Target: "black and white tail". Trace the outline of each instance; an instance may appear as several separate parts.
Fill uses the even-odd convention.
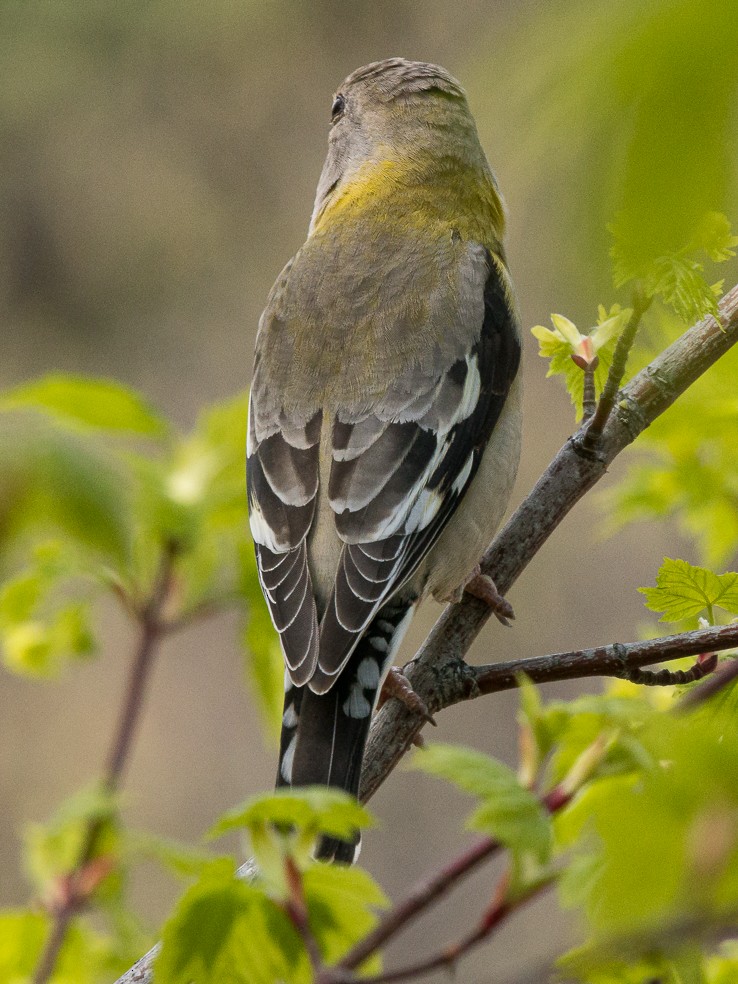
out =
[[[295,687],[286,676],[286,684],[277,786],[323,785],[341,788],[354,795],[358,795],[364,751],[373,712],[382,684],[412,616],[414,605],[397,600],[387,604],[376,615],[331,689],[326,694],[315,694],[307,686]],[[358,833],[351,842],[325,837],[319,846],[317,857],[351,864],[357,858],[360,839]]]

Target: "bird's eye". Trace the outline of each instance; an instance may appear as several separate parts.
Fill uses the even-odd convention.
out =
[[[345,98],[339,93],[334,100],[331,109],[331,117],[332,121],[338,120],[343,113],[345,108]]]

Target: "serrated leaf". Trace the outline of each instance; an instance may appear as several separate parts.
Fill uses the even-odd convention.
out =
[[[550,853],[551,837],[550,819],[536,797],[528,790],[522,787],[514,773],[509,767],[475,750],[453,745],[434,744],[413,756],[412,767],[448,781],[479,799],[480,803],[468,819],[467,828],[488,834],[515,851],[531,852],[540,863],[545,863]]]
[[[358,868],[333,865],[314,864],[303,873],[303,889],[308,910],[311,928],[319,944],[323,959],[329,963],[337,962],[350,947],[368,933],[376,924],[377,918],[374,910],[388,907],[389,901],[381,889],[368,873]],[[362,966],[364,972],[379,970],[379,962],[375,960]]]
[[[43,411],[62,421],[114,432],[121,432],[150,437],[165,437],[169,431],[169,425],[139,394],[116,381],[68,375],[50,375],[15,388],[0,394],[0,411],[27,408]]]
[[[724,262],[736,256],[736,247],[738,247],[738,236],[733,235],[730,222],[726,215],[718,212],[710,212],[705,215],[696,232],[694,239],[695,247],[703,250],[716,263]]]
[[[697,616],[704,611],[712,621],[713,607],[718,607],[738,616],[738,572],[728,572],[718,575],[703,567],[694,566],[683,560],[666,558],[656,577],[657,587],[638,589],[646,598],[646,607],[652,611],[662,613],[661,621],[679,621]]]
[[[228,812],[211,828],[208,837],[217,838],[234,829],[252,829],[269,824],[284,827],[292,827],[315,834],[323,834],[340,838],[350,837],[357,829],[374,826],[375,820],[367,809],[359,804],[355,798],[341,790],[325,787],[303,787],[299,791],[291,789],[280,789],[271,794],[252,798],[244,806]]]

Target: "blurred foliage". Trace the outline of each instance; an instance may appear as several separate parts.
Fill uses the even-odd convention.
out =
[[[134,393],[113,382],[53,376],[0,395],[0,456],[4,456],[0,563],[4,566],[0,593],[0,637],[5,665],[16,672],[45,677],[60,671],[66,659],[91,656],[97,641],[89,604],[112,591],[134,615],[146,601],[165,551],[173,556],[174,597],[166,616],[173,627],[233,606],[242,613],[245,636],[279,666],[252,559],[244,490],[244,457],[247,405],[244,395],[204,411],[190,433],[178,433]],[[260,702],[271,721],[278,710],[277,693],[260,686]]]
[[[551,250],[546,271],[552,280],[592,279],[601,289],[607,274],[605,228],[616,230],[620,257],[629,271],[643,277],[660,257],[677,256],[686,244],[698,240],[708,213],[718,210],[734,216],[738,198],[738,161],[735,155],[738,84],[733,68],[733,42],[738,33],[738,9],[732,0],[616,0],[607,4],[571,0],[553,5],[535,4],[519,19],[505,55],[496,61],[494,78],[506,83],[491,85],[486,43],[477,59],[476,79],[496,110],[495,131],[517,135],[509,151],[510,167],[523,181],[518,194],[535,202],[545,224],[546,211],[556,203],[559,240],[566,248]]]
[[[623,481],[600,496],[605,506],[605,527],[611,531],[637,519],[673,517],[688,535],[697,541],[701,557],[709,565],[725,564],[738,550],[738,475],[734,466],[738,402],[734,389],[738,371],[738,352],[733,348],[640,436],[635,448],[628,451],[631,464]],[[616,277],[635,280],[634,291],[646,307],[628,362],[626,380],[634,375],[698,318],[716,315],[715,303],[722,293],[724,281],[709,285],[700,256],[722,264],[734,257],[737,240],[726,217],[715,212],[704,215],[699,233],[690,247],[676,255],[659,258],[640,279],[625,270],[625,259]],[[583,351],[590,351],[599,359],[595,373],[596,391],[600,393],[611,362],[615,340],[609,330],[622,331],[626,314],[616,305],[608,311],[600,303],[597,326],[583,335],[567,317],[553,314],[554,331],[538,324],[532,330],[539,343],[539,355],[549,360],[548,376],[561,375],[580,419],[581,415],[584,374],[580,365]]]

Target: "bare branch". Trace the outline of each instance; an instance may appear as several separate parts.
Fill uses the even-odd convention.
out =
[[[467,672],[473,685],[473,694],[459,696],[456,702],[475,695],[489,694],[516,687],[519,674],[526,674],[533,682],[542,683],[599,676],[606,676],[628,679],[632,670],[645,666],[709,652],[717,652],[738,646],[738,624],[708,628],[660,638],[623,644],[616,643],[605,646],[475,667],[467,666]]]

